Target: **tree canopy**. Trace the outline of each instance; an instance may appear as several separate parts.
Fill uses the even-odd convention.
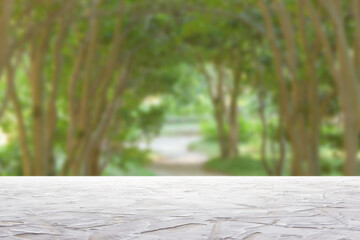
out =
[[[203,0],[182,1],[178,0],[122,0],[118,1],[90,0],[72,1],[50,0],[23,1],[1,0],[0,8],[0,173],[4,175],[101,175],[109,165],[125,169],[125,162],[136,162],[141,165],[147,161],[147,154],[137,147],[136,142],[144,137],[149,141],[159,133],[170,116],[194,115],[201,119],[204,138],[217,144],[219,151],[213,162],[223,164],[239,163],[240,168],[252,158],[267,175],[314,175],[331,174],[358,175],[358,155],[360,122],[360,1],[321,0],[277,1]],[[252,149],[250,155],[242,146]],[[336,172],[331,172],[329,168],[336,168]]]

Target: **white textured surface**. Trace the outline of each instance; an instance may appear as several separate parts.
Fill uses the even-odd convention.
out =
[[[206,177],[137,177],[31,178],[0,178],[0,239],[165,239],[314,239],[321,240],[360,239],[360,185],[359,178],[294,178]]]

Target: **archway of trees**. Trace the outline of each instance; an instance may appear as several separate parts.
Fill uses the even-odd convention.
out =
[[[197,0],[112,1],[96,0],[70,1],[50,0],[24,1],[2,0],[0,4],[0,138],[6,139],[0,147],[0,166],[2,175],[101,175],[109,164],[122,168],[127,161],[144,162],[147,155],[130,145],[144,135],[150,138],[158,133],[169,115],[183,115],[189,113],[206,119],[203,128],[204,133],[219,149],[214,159],[215,164],[238,163],[239,169],[249,163],[243,158],[254,157],[264,173],[270,175],[314,175],[331,174],[327,169],[341,167],[343,175],[358,175],[358,153],[360,126],[360,6],[359,0],[345,1],[328,0],[270,1],[245,1]],[[251,150],[244,150],[241,145],[251,145]],[[157,99],[162,99],[161,103],[148,105]],[[335,157],[329,157],[329,150]]]

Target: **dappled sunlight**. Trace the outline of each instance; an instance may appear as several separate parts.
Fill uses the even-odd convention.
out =
[[[9,136],[5,133],[4,132],[0,127],[0,147],[5,146],[9,143]]]

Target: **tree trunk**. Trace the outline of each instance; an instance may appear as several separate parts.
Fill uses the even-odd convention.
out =
[[[8,56],[9,36],[10,36],[9,32],[10,26],[10,22],[12,11],[14,1],[12,0],[3,0],[1,1],[0,2],[0,76],[1,74],[3,69],[5,68],[6,62],[8,60]]]
[[[347,108],[348,112],[350,110],[351,111],[346,113],[344,117],[345,117],[344,125],[345,131],[344,137],[345,143],[345,147],[346,159],[344,169],[344,174],[347,176],[355,176],[359,175],[357,158],[359,139],[359,135],[357,129],[358,128],[357,123],[354,118],[355,118],[352,112],[352,110],[348,109]]]
[[[29,148],[29,143],[28,141],[26,128],[25,121],[23,116],[21,104],[17,94],[16,86],[14,82],[14,71],[13,67],[10,65],[8,66],[7,77],[7,85],[9,89],[11,101],[12,101],[15,111],[16,118],[18,127],[19,140],[21,152],[22,164],[23,175],[25,176],[29,176],[33,174],[33,170],[32,167],[33,163]]]
[[[214,113],[217,127],[218,143],[219,141],[220,151],[220,157],[224,159],[227,159],[229,156],[229,151],[228,146],[229,148],[228,139],[226,132],[224,121],[224,110],[221,106],[220,107],[218,102],[217,102],[213,104],[215,108]]]
[[[233,79],[233,89],[230,97],[229,116],[228,120],[229,120],[228,142],[229,146],[229,150],[228,157],[230,158],[234,158],[238,156],[238,136],[239,132],[238,113],[238,99],[240,84],[240,74],[233,74],[235,75],[235,79]]]
[[[49,37],[50,29],[46,28],[41,31],[40,40],[36,39],[33,39],[31,53],[31,58],[30,75],[29,79],[31,83],[31,90],[33,110],[32,109],[33,123],[34,151],[34,164],[35,162],[34,171],[34,175],[46,175],[47,173],[48,158],[46,156],[47,145],[46,138],[46,134],[45,130],[46,122],[44,104],[44,87],[43,72],[45,57],[48,44],[50,39]]]
[[[293,157],[291,171],[293,175],[319,175],[318,156],[318,141],[320,126],[319,108],[320,102],[318,98],[318,91],[316,79],[316,72],[314,67],[316,63],[315,59],[318,52],[311,49],[306,34],[303,8],[300,2],[298,8],[299,20],[299,30],[301,38],[301,45],[305,53],[305,61],[296,54],[297,47],[296,34],[292,25],[291,19],[290,15],[283,2],[275,1],[274,4],[280,26],[282,38],[285,48],[281,52],[279,40],[272,21],[268,7],[264,0],[259,1],[265,20],[267,32],[270,40],[271,49],[274,56],[276,75],[278,81],[280,96],[280,113],[284,126],[286,132],[289,137]],[[301,80],[298,73],[301,65],[305,66],[306,73],[305,80]],[[284,74],[285,67],[288,71],[288,74]]]

